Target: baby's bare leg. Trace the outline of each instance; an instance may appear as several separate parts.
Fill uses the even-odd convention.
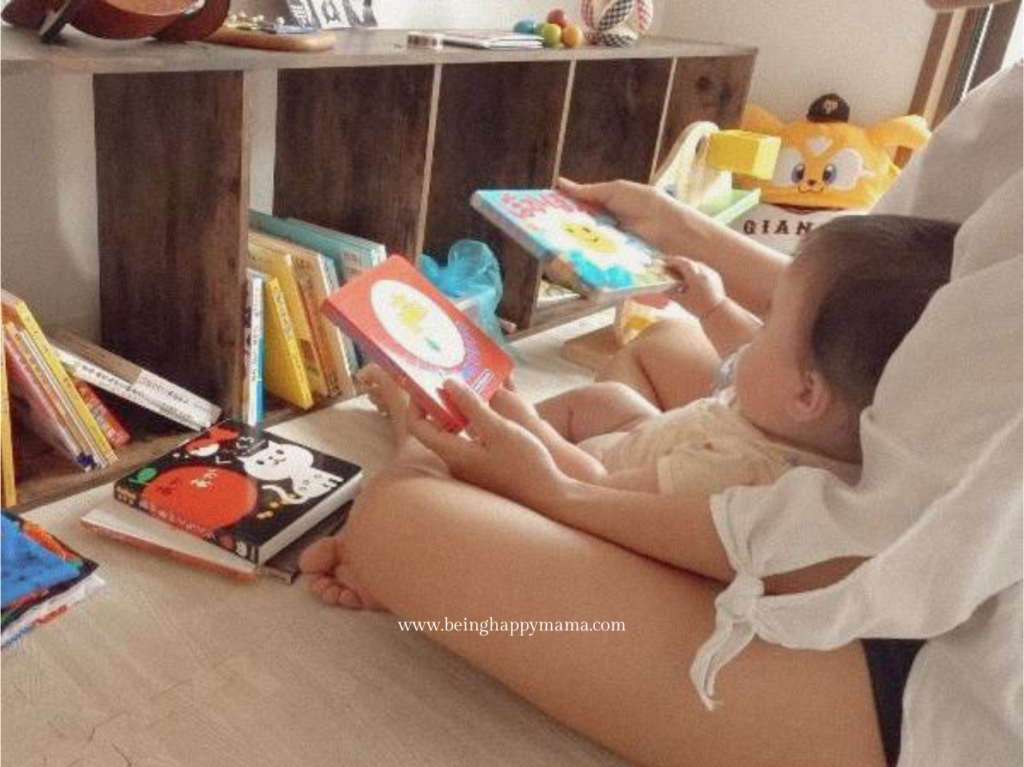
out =
[[[617,381],[628,385],[661,410],[669,410],[708,395],[721,360],[714,347],[700,328],[692,322],[666,318],[647,329],[636,339],[619,351],[597,377],[597,381]]]
[[[596,435],[629,430],[648,418],[658,415],[661,411],[627,384],[609,381],[584,385],[567,391],[536,404],[538,414],[564,438],[574,444]]]

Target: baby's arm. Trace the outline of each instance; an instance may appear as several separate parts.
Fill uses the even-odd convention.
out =
[[[670,257],[667,262],[682,278],[677,288],[668,292],[669,298],[682,306],[699,320],[705,334],[723,359],[731,355],[741,347],[752,340],[755,334],[762,326],[762,322],[756,317],[726,295],[721,277],[707,266],[682,257]]]

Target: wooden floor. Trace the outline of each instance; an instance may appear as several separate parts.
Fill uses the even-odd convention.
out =
[[[622,760],[564,728],[420,635],[401,632],[392,616],[325,608],[298,584],[289,587],[272,580],[242,584],[102,539],[81,528],[78,517],[111,497],[109,484],[27,514],[99,564],[106,586],[51,624],[37,629],[2,656],[2,764],[7,767],[272,767],[413,766],[623,766]],[[390,448],[383,425],[362,398],[276,427],[275,431],[374,468],[386,461]],[[522,341],[517,383],[527,395],[542,396],[588,379],[588,373],[558,358],[563,339],[596,326],[593,318],[572,330],[562,329]]]

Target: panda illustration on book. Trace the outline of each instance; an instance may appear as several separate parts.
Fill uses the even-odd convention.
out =
[[[327,494],[342,484],[343,478],[313,467],[314,457],[310,451],[298,445],[267,440],[263,448],[249,455],[239,455],[237,459],[248,475],[264,483],[273,483],[291,481],[291,492],[276,484],[263,484],[262,489],[275,493],[283,505],[298,505]]]

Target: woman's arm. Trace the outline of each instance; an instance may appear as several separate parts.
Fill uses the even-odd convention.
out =
[[[442,431],[411,403],[408,421],[410,434],[439,456],[447,464],[452,476],[527,506],[552,519],[661,562],[726,583],[735,575],[711,517],[709,498],[654,494],[597,486],[569,478],[559,468],[540,440],[524,427],[499,415],[458,379],[449,379],[444,386],[453,403],[468,419],[474,436],[472,440]],[[768,580],[768,589],[777,593],[818,588],[834,583],[853,569],[861,561],[853,558],[827,562]],[[501,390],[494,397],[506,396]]]
[[[558,187],[573,197],[605,207],[622,225],[665,253],[681,253],[707,264],[722,275],[729,293],[738,302],[755,314],[761,315],[767,306],[776,277],[788,261],[786,256],[741,234],[678,202],[651,186],[623,180],[582,185],[566,179],[559,179]]]

